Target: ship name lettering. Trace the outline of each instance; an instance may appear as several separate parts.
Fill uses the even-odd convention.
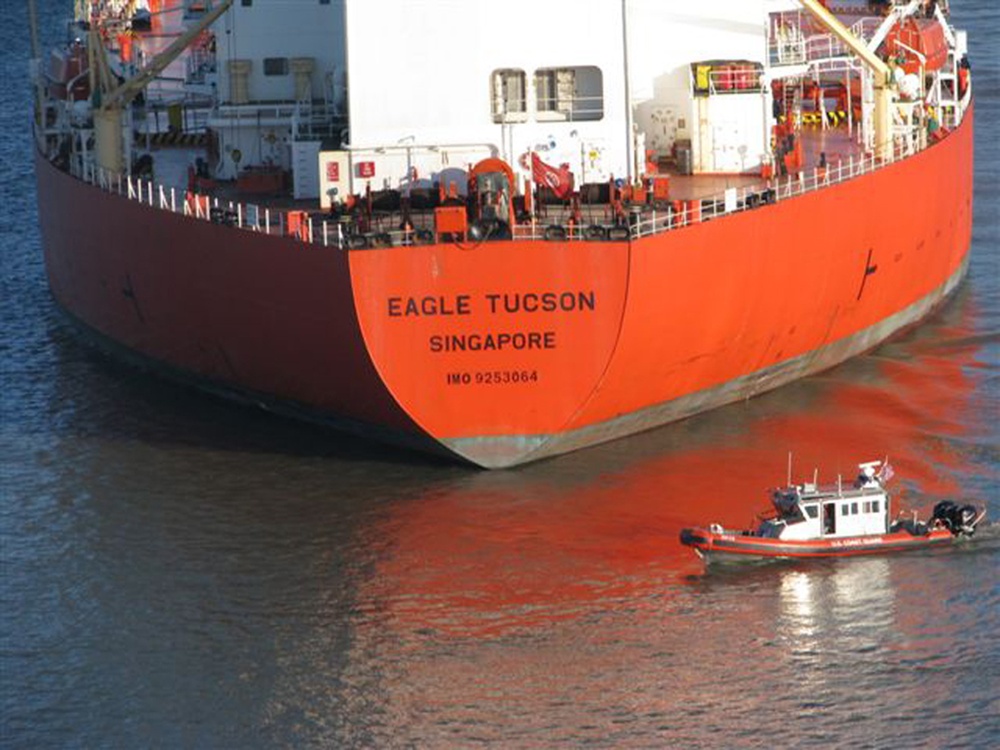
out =
[[[554,331],[532,331],[528,332],[515,332],[456,334],[436,334],[429,337],[429,345],[431,353],[473,351],[542,350],[556,348],[556,336]]]
[[[490,313],[495,314],[501,312],[509,313],[564,312],[595,311],[596,307],[596,293],[592,290],[587,291],[539,292],[487,293],[485,297],[488,303]]]
[[[388,315],[392,317],[471,315],[471,299],[469,294],[458,294],[451,298],[443,295],[437,296],[411,297],[388,297]]]

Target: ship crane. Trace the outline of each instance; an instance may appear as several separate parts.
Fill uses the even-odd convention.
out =
[[[222,0],[194,24],[177,37],[168,47],[158,54],[138,73],[113,89],[110,84],[113,79],[109,74],[104,56],[104,47],[96,30],[92,30],[90,44],[97,65],[91,65],[92,70],[96,69],[101,81],[99,102],[94,115],[96,160],[99,167],[113,173],[123,172],[123,114],[127,106],[172,62],[193,42],[196,37],[229,9],[234,0]]]
[[[892,109],[897,96],[890,67],[861,39],[854,34],[817,0],[799,0],[803,7],[808,11],[827,29],[857,55],[862,64],[873,72],[875,95],[875,104],[873,128],[874,132],[876,156],[884,161],[892,158]]]

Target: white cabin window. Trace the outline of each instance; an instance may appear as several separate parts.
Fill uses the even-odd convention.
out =
[[[818,511],[816,505],[808,505],[803,507],[808,517],[815,520],[818,516]]]
[[[879,512],[880,508],[880,504],[878,500],[874,500],[873,502],[872,500],[872,512],[877,513]]]
[[[600,69],[592,66],[537,69],[534,75],[537,119],[541,121],[563,120],[574,121],[599,120],[603,118],[603,77]]]
[[[509,122],[524,122],[527,118],[526,93],[526,76],[524,70],[512,69],[501,69],[493,72],[491,78],[493,120],[498,123]]]
[[[289,69],[289,63],[288,58],[278,57],[280,58],[264,58],[263,63],[264,76],[283,76],[288,75]]]

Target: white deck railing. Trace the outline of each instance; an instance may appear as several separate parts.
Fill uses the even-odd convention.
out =
[[[877,170],[913,153],[913,143],[897,143],[890,159],[883,161],[870,154],[853,155],[826,165],[771,179],[762,179],[756,184],[693,200],[676,201],[669,205],[629,207],[626,220],[617,225],[576,223],[570,222],[546,224],[544,218],[513,227],[514,239],[583,241],[636,239],[675,230],[786,200],[837,184]],[[425,244],[433,239],[433,226],[426,224],[407,231],[374,229],[361,239],[346,232],[343,224],[332,218],[320,218],[302,210],[283,210],[185,192],[130,175],[112,174],[92,165],[79,164],[74,174],[98,188],[151,207],[243,230],[282,236],[293,236],[304,243],[341,249],[398,245]],[[962,111],[969,101],[967,92]],[[425,217],[423,221],[432,222],[432,217]]]

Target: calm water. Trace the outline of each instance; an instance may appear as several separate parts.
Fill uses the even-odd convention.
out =
[[[890,453],[903,505],[925,511],[939,498],[960,497],[989,505],[993,519],[1000,518],[1000,62],[1000,10],[994,0],[953,0],[959,24],[971,29],[978,103],[976,226],[970,276],[954,300],[928,323],[859,360],[762,398],[617,443],[508,473],[479,473],[364,444],[205,399],[108,362],[77,343],[61,323],[46,287],[38,238],[27,113],[25,9],[18,3],[3,41],[0,116],[2,276],[2,424],[0,742],[4,747],[555,747],[997,747],[1000,729],[1000,529],[988,528],[972,545],[939,553],[711,573],[675,541],[680,526],[693,522],[747,523],[765,499],[763,489],[783,481],[789,448],[802,472],[850,473],[855,462]],[[53,40],[69,2],[41,1],[43,34]]]

